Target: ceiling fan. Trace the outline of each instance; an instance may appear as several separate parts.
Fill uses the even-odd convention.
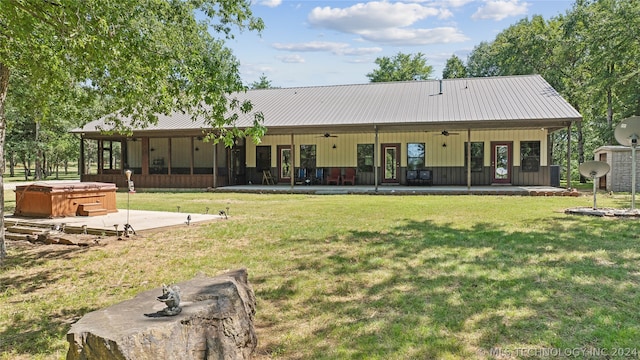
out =
[[[331,135],[331,134],[327,132],[328,133],[324,133],[323,135],[317,137],[322,137],[326,138],[333,137],[335,138],[339,136],[335,135]]]
[[[448,130],[444,130],[439,134],[444,136],[455,135],[459,135],[459,133],[452,132],[446,131]]]

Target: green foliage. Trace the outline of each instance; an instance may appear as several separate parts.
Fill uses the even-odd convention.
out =
[[[52,123],[70,118],[76,112],[57,109],[57,99],[73,92],[79,87],[100,94],[109,127],[118,132],[129,133],[131,128],[142,128],[157,121],[157,115],[180,111],[191,114],[193,118],[203,119],[212,128],[234,125],[240,114],[253,114],[254,126],[248,129],[224,131],[214,139],[230,144],[236,136],[250,136],[257,142],[266,130],[262,125],[262,114],[254,110],[250,103],[228,98],[229,94],[246,90],[239,77],[238,62],[224,43],[224,39],[233,38],[232,29],[259,31],[264,27],[262,20],[253,16],[249,0],[199,0],[183,1],[161,0],[130,0],[114,1],[92,0],[68,0],[63,2],[49,1],[0,1],[0,114],[0,158],[4,158],[5,114],[7,91],[15,76],[22,76],[28,83],[23,87],[30,91],[24,103],[31,103],[31,109],[19,115],[42,125],[50,119]],[[0,260],[4,255],[4,242],[0,239]],[[15,108],[26,108],[13,99]],[[0,221],[0,236],[4,229]],[[233,114],[227,117],[228,109]]]
[[[433,67],[427,64],[423,54],[419,53],[412,55],[399,52],[394,58],[385,57],[377,58],[374,62],[380,67],[367,75],[371,82],[384,82],[401,81],[424,80],[429,78],[433,71]]]
[[[259,79],[259,80],[254,82],[250,84],[250,88],[253,89],[267,89],[274,88],[272,85],[271,81],[263,74],[262,74]]]
[[[465,66],[462,60],[456,55],[452,55],[452,57],[447,60],[445,67],[442,75],[443,79],[458,78],[463,78],[467,77],[467,71]]]
[[[617,144],[613,137],[613,130],[620,120],[640,113],[640,44],[636,39],[640,38],[640,2],[621,0],[579,0],[568,13],[548,20],[538,16],[520,21],[501,32],[492,42],[484,42],[475,47],[467,59],[467,69],[469,77],[526,74],[540,74],[574,106],[583,116],[583,122],[575,126],[572,140],[578,142],[572,152],[580,163],[588,159],[595,148],[609,144]],[[553,147],[554,158],[562,164],[566,163],[566,150]],[[566,134],[554,134],[553,139],[566,138]]]

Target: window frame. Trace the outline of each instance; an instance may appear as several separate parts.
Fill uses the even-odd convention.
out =
[[[537,140],[530,141],[520,141],[520,172],[539,172],[541,165],[541,141]],[[533,151],[533,154],[529,153]]]
[[[375,145],[366,143],[367,144],[357,144],[356,148],[357,156],[357,172],[374,172],[374,153]]]
[[[471,172],[484,172],[484,159],[485,155],[484,150],[484,142],[482,141],[475,142],[471,141]],[[468,165],[468,159],[467,150],[468,142],[464,141],[464,168],[467,169]],[[476,149],[474,152],[474,146],[480,146],[480,150]],[[477,156],[477,152],[481,154],[481,156]]]
[[[418,170],[426,168],[426,143],[411,142],[406,144],[407,156],[406,154],[407,164],[407,170]],[[411,148],[416,145],[421,148],[421,154],[418,156],[410,156],[414,155],[416,150]],[[420,152],[420,150],[417,151]]]

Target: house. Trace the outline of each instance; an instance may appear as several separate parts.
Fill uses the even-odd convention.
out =
[[[74,130],[82,139],[81,181],[111,182],[125,186],[124,171],[131,168],[137,188],[205,188],[273,181],[280,184],[341,182],[348,173],[356,173],[351,183],[366,185],[405,184],[412,181],[414,172],[426,175],[432,185],[480,185],[501,184],[524,185],[550,185],[552,174],[550,134],[560,129],[570,129],[572,124],[581,120],[581,115],[569,104],[539,75],[493,77],[250,90],[236,95],[241,100],[248,99],[264,116],[264,124],[268,129],[260,144],[239,138],[231,149],[205,142],[202,133],[210,130],[181,113],[159,117],[158,125],[133,130],[132,136],[108,135],[99,131],[104,125],[100,119]],[[238,119],[236,127],[250,126],[252,118]]]
[[[610,167],[609,173],[599,178],[598,188],[608,191],[621,192],[631,192],[632,188],[632,152],[630,147],[617,145],[608,145],[597,148],[594,152],[595,153],[594,160],[608,163]],[[640,179],[640,166],[636,171],[636,178]],[[636,191],[640,191],[640,182],[636,182]]]

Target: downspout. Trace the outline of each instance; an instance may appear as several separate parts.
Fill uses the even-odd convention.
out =
[[[374,155],[373,153],[374,159],[374,178],[375,192],[378,192],[378,153],[379,143],[378,130],[377,125],[374,125],[375,134],[374,149]]]
[[[572,122],[570,122],[567,128],[567,188],[571,190],[571,130]]]

